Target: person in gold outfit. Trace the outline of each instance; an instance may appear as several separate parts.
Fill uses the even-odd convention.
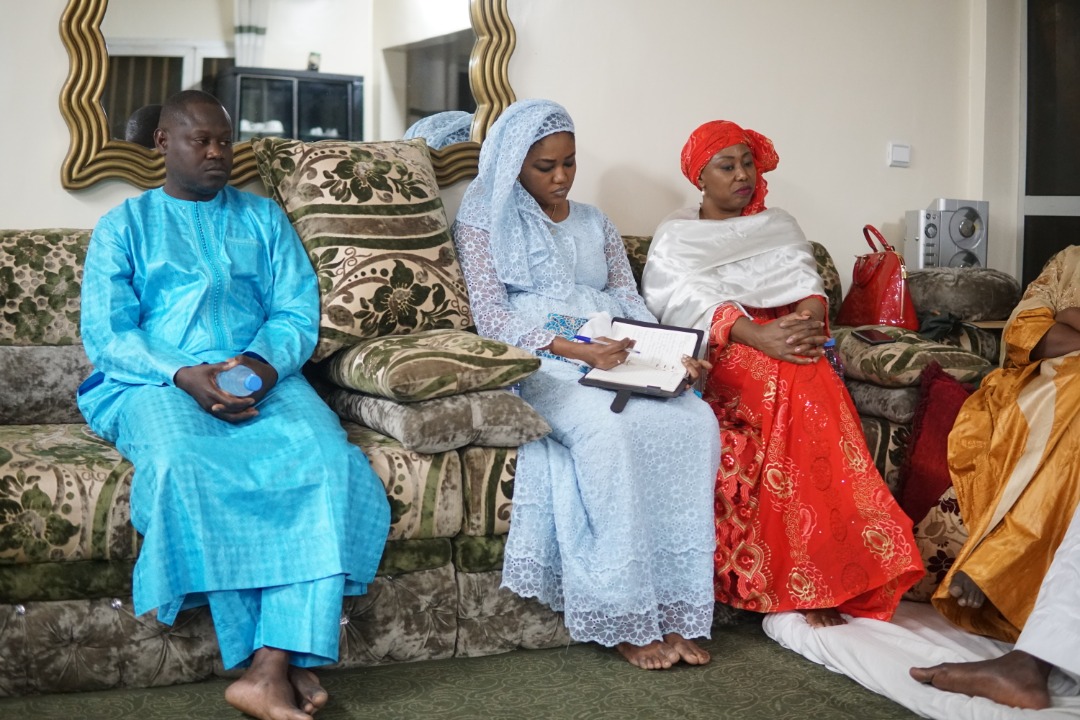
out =
[[[949,466],[964,522],[970,533],[967,541],[932,600],[935,607],[952,622],[968,631],[1013,643],[1040,664],[1044,683],[1046,667],[1069,665],[1056,658],[1052,631],[1047,637],[1046,648],[1027,648],[1032,632],[1024,632],[1042,587],[1044,597],[1047,574],[1076,515],[1080,496],[1080,308],[1080,246],[1071,246],[1055,255],[1028,288],[1003,330],[1004,352],[1002,367],[991,373],[961,409],[949,437]],[[1055,592],[1055,601],[1074,608],[1078,591],[1074,585],[1069,598]],[[943,686],[933,672],[913,672],[917,679]],[[993,698],[1016,706],[1037,707],[1041,705]],[[1058,617],[1065,632],[1067,612]],[[1066,553],[1075,555],[1074,540]]]

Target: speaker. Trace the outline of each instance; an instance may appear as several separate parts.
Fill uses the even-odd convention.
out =
[[[907,211],[904,251],[905,263],[909,269],[919,269],[929,267],[953,267],[958,268],[987,266],[988,220],[988,202],[938,198],[924,210]]]

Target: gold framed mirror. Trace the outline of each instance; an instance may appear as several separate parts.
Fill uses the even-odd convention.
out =
[[[70,146],[61,168],[62,187],[70,190],[86,188],[106,178],[118,178],[144,189],[160,186],[164,181],[164,160],[153,150],[128,142],[111,138],[101,99],[107,77],[109,57],[101,25],[109,0],[69,0],[60,22],[60,35],[69,55],[69,74],[61,92],[61,112],[70,130]],[[461,143],[430,152],[438,181],[442,187],[475,174],[479,155],[479,143],[500,112],[515,99],[507,75],[509,60],[516,44],[516,34],[507,14],[506,0],[469,0],[471,21],[476,38],[469,65],[469,80],[477,106],[472,128],[473,142]],[[236,186],[256,179],[257,170],[250,142],[242,142],[235,145],[234,165],[230,182]]]

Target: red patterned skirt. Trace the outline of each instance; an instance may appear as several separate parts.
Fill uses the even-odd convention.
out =
[[[761,613],[834,607],[853,616],[890,619],[901,597],[924,573],[908,517],[903,513],[872,462],[855,408],[842,382],[824,360],[806,366],[778,361],[749,346],[733,343],[714,351],[706,396],[720,423],[722,453],[715,494],[717,546],[715,557],[715,592],[717,601]],[[787,313],[790,309],[751,311],[760,323]],[[719,308],[713,322],[732,322],[730,305]]]

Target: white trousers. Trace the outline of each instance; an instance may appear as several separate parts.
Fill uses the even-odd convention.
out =
[[[1021,650],[1048,662],[1073,675],[1080,675],[1080,507],[1078,507],[1063,540],[1041,585],[1035,605],[1015,646],[1016,650]]]

